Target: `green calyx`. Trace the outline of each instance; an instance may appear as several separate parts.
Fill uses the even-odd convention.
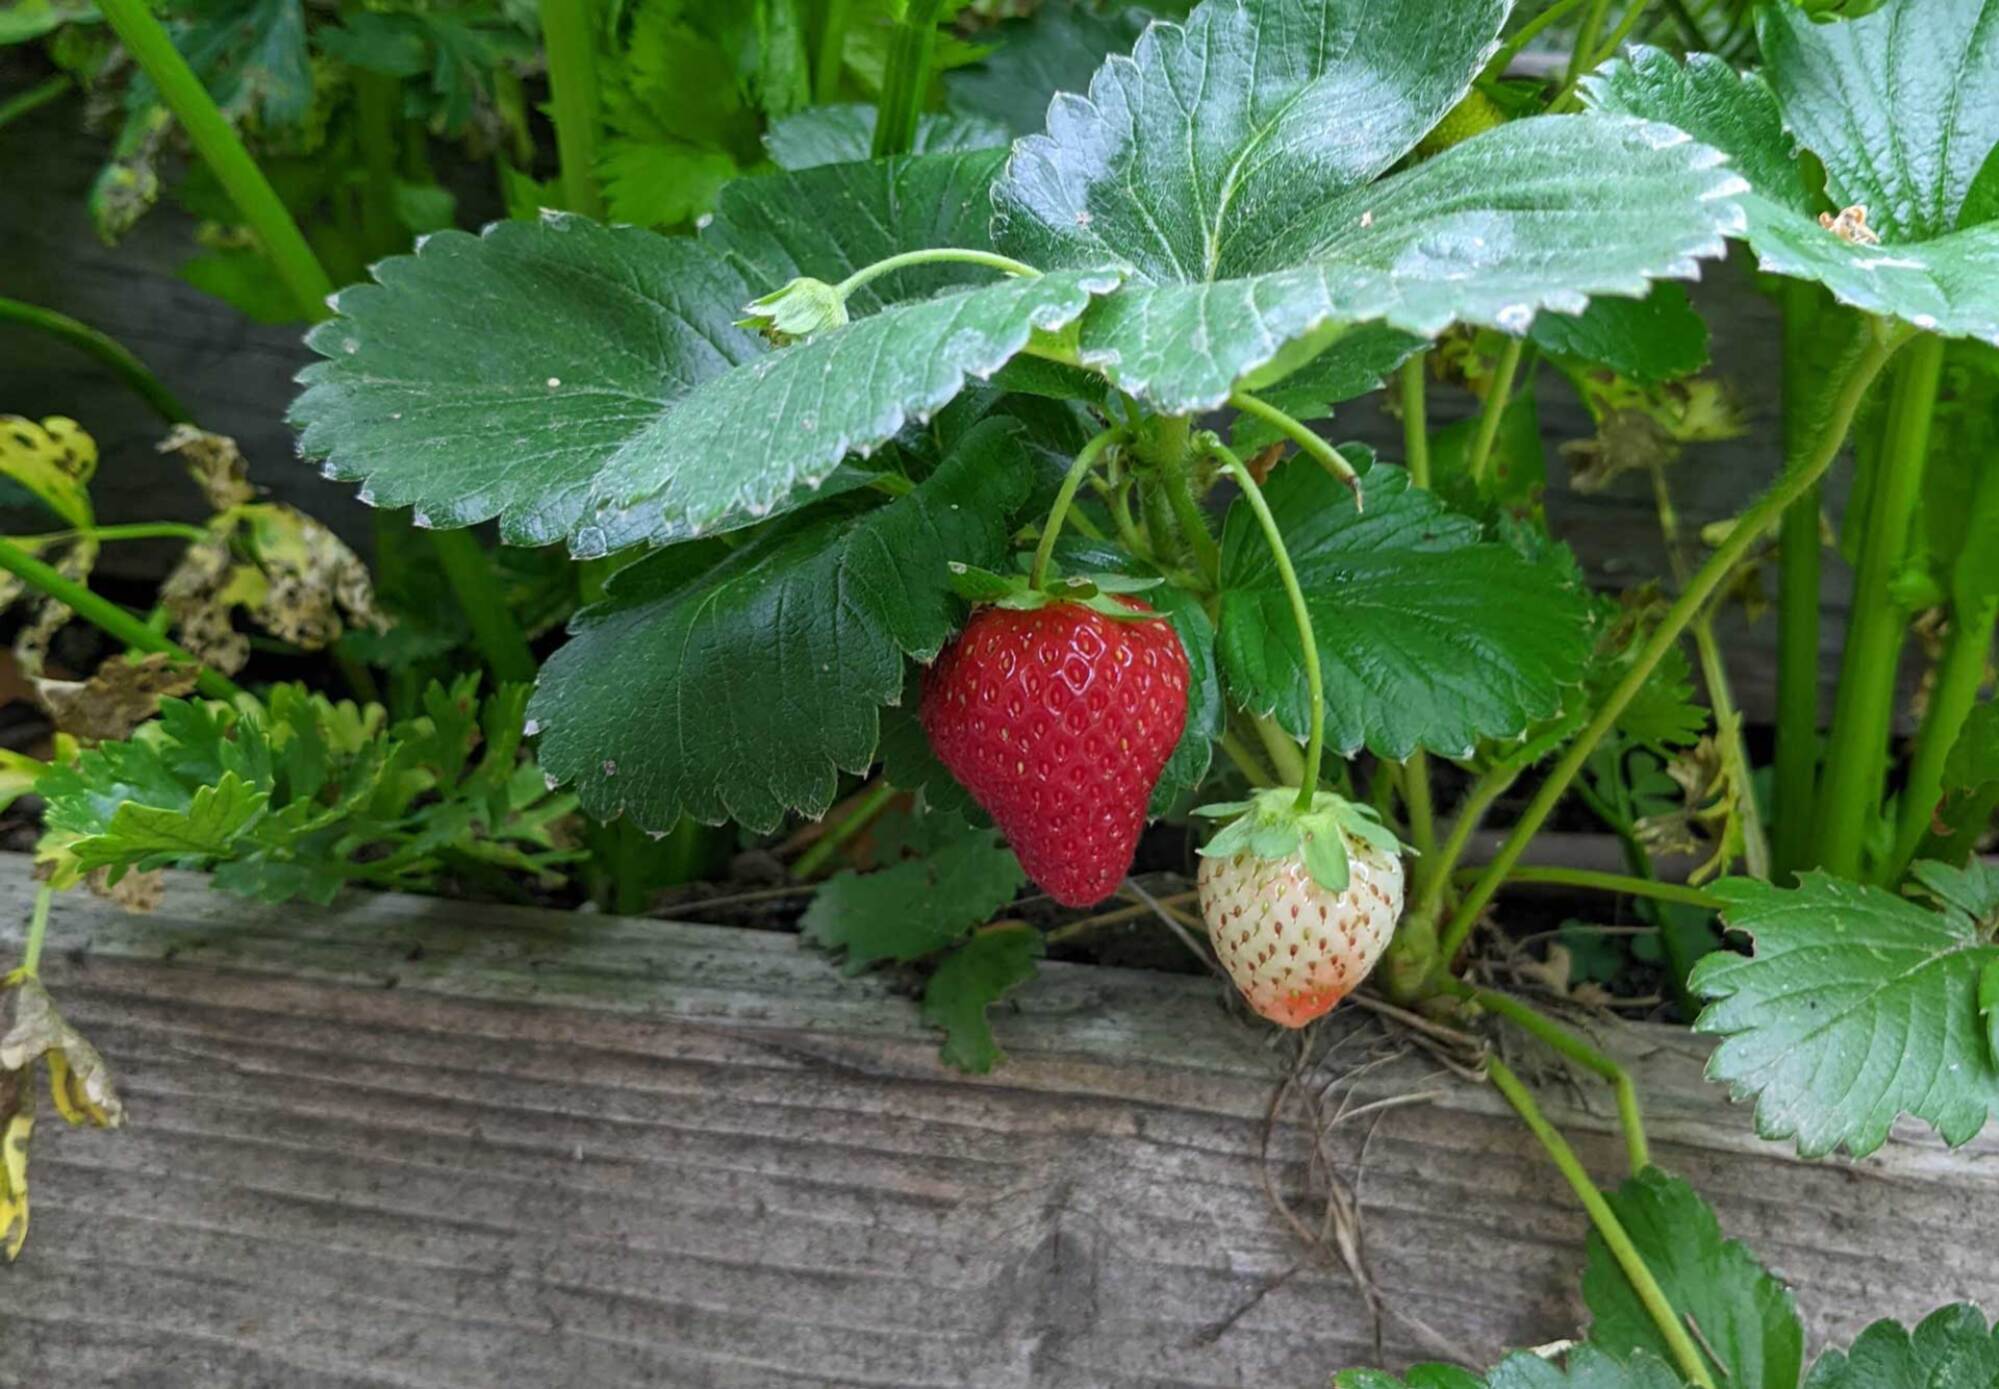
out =
[[[756,330],[775,345],[784,345],[846,324],[849,320],[844,294],[839,287],[811,277],[800,277],[744,306],[745,318],[737,322],[737,326]]]
[[[1229,820],[1199,851],[1205,857],[1232,857],[1246,852],[1271,861],[1301,856],[1316,884],[1331,892],[1344,892],[1350,883],[1348,837],[1389,856],[1412,852],[1379,819],[1374,810],[1328,791],[1317,792],[1309,809],[1300,808],[1298,788],[1256,790],[1248,800],[1207,805],[1193,810],[1195,815]]]
[[[970,603],[1028,612],[1059,603],[1074,603],[1119,621],[1166,621],[1168,615],[1150,610],[1136,610],[1117,600],[1114,595],[1138,593],[1160,586],[1165,580],[1110,573],[1097,573],[1050,577],[1038,588],[1027,575],[1004,575],[971,565],[954,562],[949,565],[953,590]]]

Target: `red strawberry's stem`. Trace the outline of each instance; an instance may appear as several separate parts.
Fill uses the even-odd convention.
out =
[[[1843,383],[1812,455],[1786,474],[1749,509],[1682,590],[1620,682],[1606,698],[1582,733],[1570,744],[1473,888],[1462,898],[1442,940],[1432,971],[1446,972],[1492,898],[1596,748],[1672,647],[1748,550],[1779,518],[1785,508],[1815,485],[1836,458],[1869,386],[1913,331],[1899,322],[1876,320],[1861,353],[1845,368]]]
[[[1582,1203],[1598,1233],[1618,1263],[1640,1301],[1673,1354],[1682,1374],[1699,1389],[1715,1389],[1715,1383],[1705,1359],[1626,1231],[1568,1143],[1541,1112],[1530,1092],[1508,1066],[1496,1056],[1487,1059],[1487,1076],[1545,1150]]]
[[[1325,699],[1320,659],[1309,609],[1279,526],[1256,481],[1243,461],[1213,434],[1203,434],[1201,444],[1234,477],[1263,530],[1281,580],[1289,597],[1301,645],[1301,655],[1308,686],[1310,716],[1309,735],[1296,806],[1302,812],[1311,810],[1315,802],[1324,750]]]
[[[1080,449],[1063,480],[1042,529],[1030,572],[1030,585],[1037,590],[1043,588],[1053,551],[1074,498],[1082,483],[1106,449],[1129,438],[1129,432],[1121,426],[1114,426],[1097,434]]]

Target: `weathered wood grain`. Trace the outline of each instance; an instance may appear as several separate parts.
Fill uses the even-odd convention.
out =
[[[119,1067],[134,1122],[119,1134],[65,1131],[50,1118],[35,1139],[33,1238],[20,1264],[0,1271],[0,1384],[15,1386],[917,1386],[1320,1385],[1334,1368],[1427,1354],[1403,1325],[1376,1326],[1345,1272],[1313,1261],[1269,1209],[1258,1152],[1282,1057],[1269,1036],[1232,1019],[1208,980],[1051,964],[999,1022],[1010,1061],[988,1079],[943,1070],[913,1007],[884,977],[843,978],[787,935],[360,895],[331,911],[250,906],[178,877],[158,915],[133,919],[80,896],[57,905],[47,975],[66,1008]],[[1611,1040],[1640,1070],[1660,1158],[1710,1194],[1727,1226],[1796,1282],[1815,1340],[1847,1337],[1868,1320],[1968,1297],[1998,1304],[1999,1140],[1951,1154],[1912,1132],[1863,1163],[1803,1164],[1749,1135],[1747,1117],[1699,1080],[1700,1048],[1676,1031],[1628,1028]],[[1583,1216],[1495,1098],[1408,1055],[1365,1076],[1358,1098],[1436,1089],[1435,1102],[1387,1110],[1335,1131],[1333,1146],[1359,1184],[1369,1262],[1381,1293],[1480,1355],[1573,1333]],[[1618,1166],[1606,1112],[1549,1097],[1606,1181]],[[1293,1121],[1276,1129],[1272,1178],[1290,1201],[1304,1200],[1305,1131]],[[14,948],[30,892],[23,861],[0,861],[0,957]],[[1384,1046],[1373,1024],[1354,1014],[1322,1079]]]

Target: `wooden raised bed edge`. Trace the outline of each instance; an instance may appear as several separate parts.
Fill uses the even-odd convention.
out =
[[[884,976],[845,977],[788,935],[357,893],[332,910],[247,904],[176,873],[160,912],[136,918],[78,893],[57,902],[44,974],[62,1006],[119,1070],[133,1122],[119,1134],[66,1130],[45,1112],[30,1168],[34,1229],[21,1263],[0,1271],[0,1385],[329,1385],[1317,1385],[1336,1368],[1434,1356],[1404,1324],[1375,1321],[1345,1270],[1315,1262],[1269,1207],[1261,1151],[1284,1044],[1230,1017],[1210,980],[1051,963],[996,1021],[1010,1060],[983,1079],[941,1068],[932,1034]],[[1807,1163],[1752,1136],[1748,1114],[1699,1077],[1704,1045],[1679,1029],[1619,1027],[1605,1039],[1637,1072],[1659,1159],[1705,1192],[1727,1228],[1793,1281],[1815,1344],[1958,1298],[1999,1304],[1999,1135],[1953,1153],[1912,1127],[1864,1162]],[[1370,1068],[1353,1086],[1356,1102],[1422,1089],[1436,1096],[1333,1130],[1327,1146],[1357,1185],[1370,1270],[1384,1301],[1418,1314],[1476,1357],[1574,1334],[1584,1217],[1497,1097],[1410,1054]],[[1620,1170],[1607,1096],[1546,1071],[1545,1101],[1604,1181]],[[1295,1114],[1270,1132],[1270,1184],[1307,1210],[1306,1137]],[[16,951],[33,890],[26,857],[0,858],[0,951]],[[1348,1011],[1327,1029],[1336,1053],[1318,1083],[1387,1049],[1377,1023]]]

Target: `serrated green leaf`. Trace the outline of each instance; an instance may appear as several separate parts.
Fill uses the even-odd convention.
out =
[[[175,865],[204,867],[211,859],[230,853],[238,837],[255,822],[268,803],[268,794],[245,783],[233,773],[226,773],[215,785],[197,787],[183,806],[152,806],[129,802],[117,807],[103,833],[78,839],[69,846],[82,868]]]
[[[1725,900],[1724,922],[1752,938],[1754,956],[1718,953],[1705,958],[1689,977],[1689,989],[1710,1001],[1694,1027],[1723,1038],[1709,1061],[1708,1074],[1739,1098],[1756,1098],[1756,1130],[1767,1139],[1795,1139],[1800,1154],[1816,1158],[1843,1146],[1860,1157],[1880,1146],[1900,1113],[1930,1122],[1953,1147],[1975,1135],[1999,1101],[1999,1068],[1989,1051],[1976,1004],[1977,980],[1999,951],[1959,906],[1928,907],[1876,889],[1813,872],[1793,890],[1745,879],[1727,879],[1710,889]]]
[[[293,413],[304,451],[379,506],[414,506],[420,524],[459,526],[499,517],[503,540],[524,545],[568,541],[579,555],[735,527],[810,501],[848,452],[869,450],[954,395],[967,376],[990,373],[1026,341],[1033,324],[1057,324],[1078,310],[1100,278],[1080,273],[1012,281],[961,266],[900,271],[850,296],[856,323],[779,352],[735,324],[749,299],[804,275],[833,282],[897,250],[983,239],[985,187],[999,154],[981,152],[832,167],[734,182],[701,240],[672,239],[566,216],[494,226],[482,237],[440,232],[415,254],[377,265],[377,281],[341,292],[338,315],[310,338],[326,360],[307,367]]]
[[[1973,708],[1946,759],[1941,799],[1919,849],[1919,856],[1959,864],[1966,862],[1999,810],[1999,703],[1989,701]]]
[[[1828,195],[1836,208],[1865,205],[1870,226],[1887,242],[1930,241],[1952,230],[1973,181],[1999,140],[1999,0],[1891,0],[1872,15],[1836,24],[1820,24],[1786,6],[1767,6],[1759,16],[1759,42],[1767,74],[1791,131],[1825,164]]]
[[[1702,1343],[1731,1389],[1796,1389],[1803,1369],[1804,1331],[1789,1290],[1766,1270],[1742,1243],[1724,1239],[1713,1211],[1685,1181],[1651,1167],[1605,1197],[1679,1318],[1699,1328]],[[1591,1344],[1620,1357],[1644,1351],[1665,1359],[1673,1353],[1600,1235],[1591,1232],[1582,1288],[1593,1319],[1587,1335]]]
[[[1692,307],[1683,288],[1676,284],[1661,282],[1643,299],[1597,298],[1579,315],[1544,313],[1537,316],[1530,338],[1548,354],[1606,367],[1639,382],[1659,382],[1696,373],[1708,363],[1708,327]]]
[[[1814,26],[1777,6],[1764,10],[1766,35],[1774,34],[1794,71],[1771,65],[1773,87],[1757,74],[1739,75],[1719,58],[1698,54],[1684,63],[1640,45],[1585,80],[1584,90],[1594,108],[1668,123],[1727,154],[1751,189],[1741,197],[1748,241],[1765,271],[1821,283],[1842,303],[1945,334],[1999,341],[1999,228],[1992,224],[1934,236],[1912,190],[1920,184],[1930,205],[1953,196],[1954,179],[1923,155],[1933,178],[1883,172],[1927,138],[1919,123],[1946,119],[1950,101],[1925,101],[1918,110],[1889,105],[1885,90],[1872,84],[1837,96],[1850,105],[1837,136],[1826,113],[1830,96],[1814,86],[1823,81],[1824,45],[1848,42],[1835,36],[1863,24],[1877,26],[1868,41],[1882,51],[1861,72],[1883,62],[1901,75],[1923,66],[1941,77],[1970,50],[1951,38],[1968,12],[1990,8],[1996,0],[1899,0],[1868,20]],[[1877,185],[1904,199],[1884,245],[1851,243],[1822,226],[1785,124],[1801,117],[1824,136],[1814,154],[1847,170],[1859,189],[1864,170],[1876,170]],[[1992,147],[1999,107],[1984,112],[1982,97],[1966,109],[1985,131],[1977,159]],[[1916,13],[1952,16],[1935,28]]]
[[[1999,1067],[1999,958],[1987,963],[1981,972],[1977,997],[1979,1012],[1985,1021],[1988,1051],[1995,1065]]]
[[[905,657],[933,658],[958,620],[948,562],[992,565],[1004,554],[1007,518],[1026,491],[1028,462],[1016,427],[995,419],[974,428],[933,474],[908,494],[874,507],[838,498],[764,528],[733,550],[714,542],[668,549],[622,570],[610,583],[608,601],[577,616],[570,641],[545,664],[528,716],[540,730],[542,764],[561,781],[575,783],[585,809],[603,821],[628,813],[642,829],[667,829],[684,814],[712,824],[729,817],[758,830],[772,830],[789,810],[817,817],[831,805],[840,771],[864,772],[877,753],[877,709],[903,690]]]
[[[762,138],[772,160],[781,169],[796,170],[871,159],[877,108],[864,102],[814,106],[775,122]],[[1010,142],[1010,132],[998,122],[978,116],[926,113],[920,116],[910,154],[1002,148]]]
[[[1693,275],[1695,258],[1721,254],[1721,234],[1740,220],[1726,196],[1739,181],[1715,167],[1716,156],[1654,125],[1571,117],[1510,122],[1375,184],[1464,93],[1489,52],[1507,8],[1501,0],[1473,0],[1440,8],[1423,0],[1331,7],[1302,0],[1200,6],[1185,25],[1155,24],[1131,53],[1100,68],[1087,99],[1066,96],[1050,106],[1048,134],[1020,140],[995,192],[996,238],[1007,252],[1044,266],[1126,265],[1130,283],[1086,314],[1079,328],[1080,359],[1170,414],[1209,409],[1290,343],[1333,323],[1378,321],[1425,338],[1462,319],[1525,333],[1538,308],[1581,309],[1590,294],[1643,294],[1654,277]]]
[[[1999,1327],[1988,1327],[1985,1315],[1972,1304],[1955,1304],[1929,1314],[1912,1332],[1886,1319],[1869,1325],[1847,1350],[1829,1349],[1821,1355],[1804,1382],[1804,1389],[1988,1389],[1999,1380]]]
[[[845,972],[854,975],[881,961],[910,962],[954,943],[1011,901],[1026,880],[1015,857],[992,830],[973,830],[927,856],[864,874],[844,870],[826,881],[815,894],[800,923],[802,937],[821,948],[843,954]]]
[[[941,964],[926,986],[921,1010],[925,1020],[948,1034],[940,1050],[941,1059],[968,1072],[986,1074],[1003,1056],[993,1037],[987,1015],[988,1007],[1031,978],[1045,949],[1040,934],[1024,924],[1011,924],[982,930]]]
[[[724,153],[654,140],[613,137],[604,141],[597,166],[609,219],[642,227],[673,227],[711,209],[721,188],[739,172],[733,159]]]
[[[1642,1351],[1623,1361],[1587,1343],[1571,1348],[1564,1364],[1527,1351],[1513,1351],[1483,1377],[1453,1365],[1425,1364],[1413,1365],[1402,1378],[1377,1370],[1346,1370],[1334,1376],[1335,1389],[1483,1389],[1678,1389],[1681,1381],[1664,1360]]]
[[[1142,8],[1103,11],[1081,5],[1041,4],[1029,16],[1000,24],[989,36],[991,47],[979,62],[947,73],[944,84],[950,109],[962,115],[996,121],[1015,135],[1041,131],[1050,101],[1057,93],[1082,91],[1106,54],[1127,52],[1151,18]]]
[[[1303,366],[1257,392],[1262,399],[1303,422],[1331,418],[1335,406],[1380,389],[1383,379],[1426,344],[1422,340],[1379,324],[1366,324],[1344,334]],[[1260,417],[1239,414],[1231,426],[1230,443],[1237,452],[1248,453],[1287,438]]]
[[[1447,511],[1398,468],[1377,464],[1365,473],[1366,512],[1357,514],[1352,494],[1308,461],[1294,460],[1274,472],[1264,490],[1282,532],[1313,618],[1325,683],[1328,744],[1346,756],[1364,746],[1397,762],[1418,748],[1464,758],[1481,738],[1512,738],[1559,708],[1563,687],[1580,680],[1591,643],[1589,612],[1580,592],[1553,565],[1530,563],[1506,547],[1486,540],[1477,521]],[[1219,652],[1234,698],[1256,711],[1273,711],[1282,727],[1302,738],[1308,726],[1309,699],[1291,610],[1263,535],[1246,505],[1232,508],[1224,531]]]

